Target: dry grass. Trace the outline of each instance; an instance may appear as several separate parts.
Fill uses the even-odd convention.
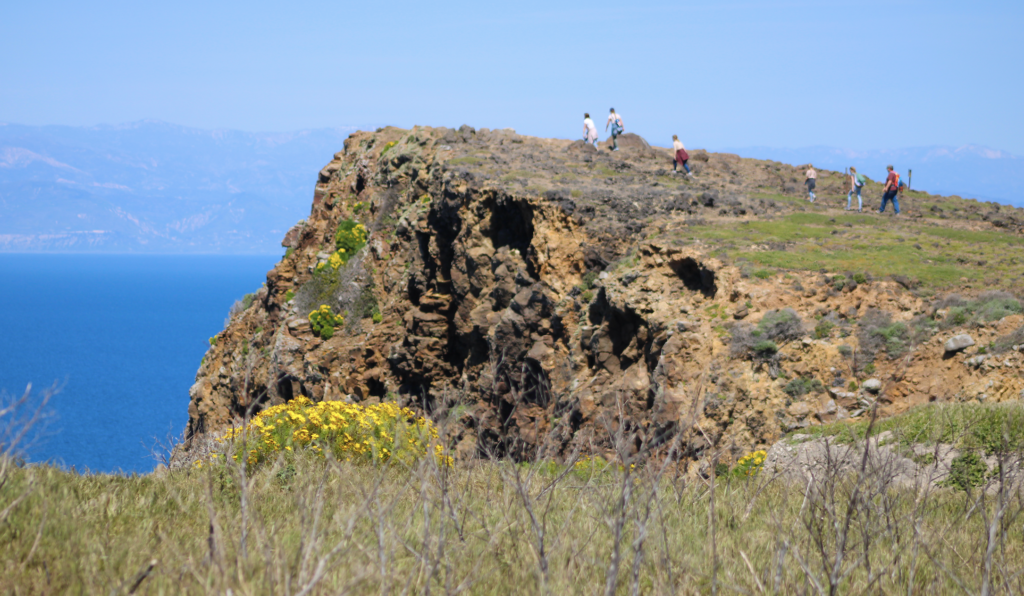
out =
[[[988,488],[970,493],[924,485],[898,488],[884,462],[866,456],[855,470],[823,462],[822,471],[793,483],[765,470],[753,477],[726,474],[710,449],[702,449],[692,463],[705,474],[681,474],[676,450],[703,436],[696,427],[632,458],[633,437],[618,436],[620,464],[554,463],[539,453],[537,462],[479,461],[445,468],[429,457],[410,467],[354,465],[297,454],[249,472],[242,466],[224,463],[141,476],[81,475],[46,466],[9,467],[0,487],[0,509],[9,512],[0,529],[0,592],[14,593],[425,594],[618,594],[965,593],[1010,594],[1024,592],[1024,546],[1020,530],[1021,497],[1015,474],[1020,457],[1004,454],[1002,473],[990,478]],[[836,451],[868,449],[862,443],[836,444]]]

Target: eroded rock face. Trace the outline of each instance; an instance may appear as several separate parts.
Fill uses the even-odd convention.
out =
[[[906,321],[927,306],[896,282],[882,281],[850,285],[841,292],[812,291],[821,276],[810,271],[764,280],[743,277],[738,269],[711,256],[713,247],[660,240],[651,232],[682,227],[695,217],[739,218],[779,213],[784,207],[770,200],[748,198],[749,189],[786,184],[778,167],[751,167],[738,157],[694,151],[692,160],[701,173],[699,182],[665,186],[670,152],[624,136],[614,158],[583,143],[522,137],[511,131],[418,128],[353,134],[320,174],[309,219],[288,231],[284,244],[293,249],[269,274],[252,307],[230,322],[204,359],[191,392],[189,435],[212,433],[264,407],[305,395],[315,400],[396,401],[434,416],[459,411],[445,436],[461,456],[535,457],[541,447],[555,457],[577,446],[589,451],[609,451],[616,434],[627,429],[637,445],[656,445],[679,427],[699,424],[701,435],[681,451],[697,454],[709,444],[737,455],[771,444],[790,429],[861,414],[877,402],[894,411],[951,393],[952,385],[912,383],[937,362],[964,386],[981,382],[984,367],[969,367],[926,348],[913,353],[900,381],[843,392],[852,362],[833,342],[805,339],[780,346],[778,354],[767,364],[730,354],[728,324],[756,324],[769,309],[792,308],[808,322],[826,311],[847,318],[874,307],[894,313],[894,320]],[[348,264],[328,302],[347,313],[347,323],[330,339],[315,337],[295,294],[313,282],[315,268],[330,256],[338,223],[353,217],[371,230],[366,248]],[[786,391],[786,378],[816,378],[834,389],[795,396]],[[988,396],[1018,395],[1024,386],[1018,375],[1006,374],[984,390]],[[376,303],[381,319],[376,323],[356,304]]]

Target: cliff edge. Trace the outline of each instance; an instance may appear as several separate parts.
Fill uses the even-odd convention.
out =
[[[463,127],[458,130],[420,127],[354,133],[318,176],[310,217],[287,232],[285,257],[268,274],[266,284],[211,343],[192,388],[186,446],[222,430],[264,407],[305,395],[314,400],[391,401],[455,421],[445,430],[459,457],[496,456],[531,459],[542,444],[555,456],[577,446],[594,453],[610,449],[614,434],[628,430],[638,450],[655,446],[682,424],[696,421],[702,433],[683,451],[695,455],[710,445],[736,457],[802,427],[862,415],[876,405],[888,415],[928,401],[1021,399],[1024,335],[1019,297],[1024,286],[1024,211],[1008,207],[910,191],[900,218],[876,214],[880,184],[868,182],[865,214],[844,212],[848,182],[840,172],[818,172],[818,203],[803,200],[802,170],[790,165],[693,150],[693,180],[672,174],[670,150],[652,147],[637,135],[624,135],[616,153],[575,142]],[[339,231],[359,224],[366,230],[365,246],[353,255],[342,251]],[[345,318],[331,334],[310,323],[310,313],[324,305]]]

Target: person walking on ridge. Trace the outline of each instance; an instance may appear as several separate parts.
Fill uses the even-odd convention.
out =
[[[858,173],[855,167],[850,166],[850,179],[851,187],[848,193],[848,202],[846,210],[848,211],[852,210],[852,196],[856,194],[858,201],[858,212],[862,212],[863,208],[862,201],[862,189],[866,182],[866,177],[863,175]]]
[[[594,123],[589,114],[590,113],[585,113],[584,126],[584,141],[589,144],[593,144],[595,148],[597,148],[598,138],[598,132]]]
[[[816,172],[812,165],[808,164],[808,169],[805,174],[805,183],[808,189],[808,200],[813,203],[816,198],[815,192],[816,182]]]
[[[889,200],[893,203],[894,212],[897,217],[900,213],[900,209],[897,197],[899,186],[899,176],[894,170],[893,165],[888,165],[887,168],[888,173],[883,191],[882,202],[878,213],[884,213]]]
[[[677,172],[677,166],[681,165],[687,176],[692,178],[693,176],[687,163],[689,156],[682,142],[679,140],[677,135],[673,135],[673,148],[674,152],[673,167],[673,172]]]
[[[617,136],[621,135],[624,128],[622,119],[615,111],[614,107],[612,107],[606,123],[606,133],[608,129],[611,125],[611,138],[613,146],[611,150],[616,151],[619,149],[617,145]]]

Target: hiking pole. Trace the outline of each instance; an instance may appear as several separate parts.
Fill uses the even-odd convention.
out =
[[[912,173],[912,169],[908,169],[908,178],[907,189],[911,191]]]

